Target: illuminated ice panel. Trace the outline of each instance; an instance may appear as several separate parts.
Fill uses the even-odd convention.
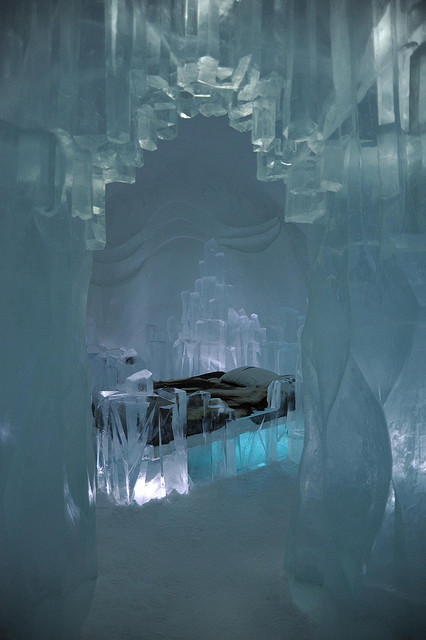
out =
[[[236,465],[237,473],[242,473],[276,461],[284,459],[287,455],[287,427],[283,417],[279,423],[277,417],[269,422],[261,423],[257,429],[244,432],[238,435],[235,440],[236,458]]]
[[[181,494],[187,492],[191,484],[211,483],[222,477],[234,476],[289,457],[298,464],[303,446],[303,434],[296,433],[291,413],[288,426],[280,405],[282,395],[281,385],[274,384],[268,401],[276,406],[236,420],[220,399],[203,398],[204,416],[202,423],[203,432],[186,437],[187,401],[186,393],[182,390],[167,388],[159,390],[158,394],[138,393],[102,392],[97,414],[98,439],[98,488],[110,495],[120,504],[129,504],[134,501],[141,505],[155,498],[163,498],[174,490]],[[291,444],[286,432],[291,432]],[[190,399],[201,394],[194,394]]]
[[[163,395],[144,393],[101,393],[102,400],[97,411],[97,464],[98,488],[110,495],[120,504],[129,504],[135,501],[142,504],[153,498],[161,498],[175,490],[182,494],[188,492],[188,477],[186,451],[186,441],[183,431],[184,417],[186,413],[186,394],[180,390],[160,390]],[[172,433],[174,437],[170,440],[166,435]]]
[[[192,436],[187,439],[188,447],[188,472],[193,484],[212,482],[221,477],[231,476],[249,471],[272,462],[285,459],[287,455],[288,442],[285,418],[278,416],[278,412],[273,410],[255,413],[251,416],[228,422],[226,426],[214,432]]]
[[[153,499],[163,498],[174,490],[181,494],[187,493],[189,488],[188,475],[188,468],[186,452],[183,448],[176,447],[171,443],[162,447],[153,447],[149,445],[145,448],[138,478],[135,484],[133,496],[134,501],[141,505]]]

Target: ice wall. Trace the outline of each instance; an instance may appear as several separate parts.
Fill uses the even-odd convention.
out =
[[[327,195],[304,186],[305,192],[288,190],[286,216],[308,222],[305,213],[294,208],[294,195],[317,202],[324,197],[323,204],[310,210],[314,225],[306,231],[312,268],[308,315],[302,340],[306,439],[299,479],[300,501],[287,554],[287,566],[300,580],[324,584],[323,629],[324,637],[337,637],[343,632],[351,638],[373,638],[422,637],[424,620],[421,603],[425,595],[425,553],[420,541],[424,538],[425,453],[424,448],[424,358],[420,365],[419,350],[424,350],[425,204],[424,126],[421,120],[424,78],[424,22],[419,5],[411,7],[398,3],[363,5],[361,17],[357,3],[330,3],[331,74],[336,102],[331,111],[342,124],[324,144],[320,170],[327,173]],[[410,386],[411,373],[418,366],[418,379]]]
[[[286,566],[300,579],[323,583],[323,637],[391,638],[422,637],[425,564],[424,551],[424,383],[425,165],[425,4],[409,0],[312,0],[242,1],[219,0],[70,2],[58,0],[35,3],[23,0],[0,5],[0,103],[2,170],[2,288],[5,292],[1,334],[4,344],[2,442],[2,575],[7,585],[2,624],[12,638],[26,636],[45,638],[60,637],[66,626],[75,637],[83,608],[78,598],[92,575],[90,561],[84,562],[91,530],[87,473],[82,320],[88,264],[82,247],[101,248],[105,242],[105,183],[117,181],[132,182],[146,152],[177,135],[177,117],[227,115],[234,130],[250,131],[261,180],[284,180],[286,186],[285,219],[302,225],[308,241],[311,272],[309,310],[302,340],[306,439],[299,480],[299,499]],[[32,367],[20,363],[32,357]]]
[[[91,255],[84,246],[85,222],[71,216],[67,205],[65,185],[70,169],[63,137],[41,130],[22,129],[3,121],[0,125],[0,163],[1,169],[0,238],[1,357],[0,378],[0,637],[5,638],[76,638],[86,615],[96,581],[93,452],[88,436],[90,404],[88,400],[89,384],[86,365],[85,314],[87,292],[91,271]],[[48,166],[57,168],[50,174]]]

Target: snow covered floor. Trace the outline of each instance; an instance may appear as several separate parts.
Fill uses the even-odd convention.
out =
[[[97,507],[99,575],[96,594],[82,634],[82,640],[312,640],[313,631],[308,621],[293,604],[283,572],[283,559],[287,527],[295,490],[294,474],[288,474],[285,466],[277,463],[237,477],[223,479],[210,486],[195,486],[187,496],[176,495],[161,501],[153,501],[141,507],[114,507],[99,494]]]

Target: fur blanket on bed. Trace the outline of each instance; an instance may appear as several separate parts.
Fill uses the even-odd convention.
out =
[[[294,408],[295,401],[294,388],[295,378],[291,376],[280,376],[272,372],[254,367],[242,367],[226,373],[220,371],[200,375],[185,379],[161,381],[154,382],[154,390],[178,388],[186,391],[188,398],[185,432],[186,437],[202,432],[205,427],[204,417],[208,419],[208,429],[213,431],[225,425],[230,416],[237,418],[249,416],[256,412],[263,412],[268,407],[267,392],[268,385],[274,380],[279,379],[284,382],[281,406],[279,413],[280,417],[286,415],[288,410]],[[218,410],[210,405],[205,416],[202,398],[194,394],[200,391],[207,391],[212,399],[220,399],[223,404]],[[170,442],[174,437],[170,425],[165,424],[161,428],[161,439],[163,444]],[[95,413],[95,423],[97,428],[102,430],[107,428],[100,404]],[[159,428],[157,424],[149,435],[147,443],[155,446],[159,444]],[[120,417],[123,430],[127,436],[126,413],[124,403],[117,408]]]
[[[221,372],[214,372],[179,380],[160,381],[154,383],[154,390],[166,387],[176,388],[185,390],[188,395],[200,391],[208,391],[212,398],[219,398],[224,401],[229,408],[234,410],[236,418],[248,416],[257,411],[264,411],[267,407],[267,387],[273,379],[283,379],[288,385],[283,408],[287,414],[287,408],[294,408],[294,376],[281,376],[265,370],[254,367],[242,367],[227,373]]]

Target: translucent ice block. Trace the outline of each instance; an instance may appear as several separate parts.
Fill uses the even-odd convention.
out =
[[[266,151],[274,140],[275,136],[276,99],[272,98],[268,98],[258,97],[253,104],[253,117],[252,142],[259,151]]]
[[[154,109],[150,105],[146,105],[139,108],[137,114],[137,129],[138,133],[137,135],[139,143],[142,149],[152,151],[157,149],[157,123]]]
[[[97,458],[98,488],[113,497],[118,504],[129,504],[134,501],[142,504],[153,498],[160,498],[175,490],[180,493],[187,493],[189,484],[188,477],[186,443],[183,432],[183,416],[186,402],[185,393],[179,390],[162,390],[162,395],[143,393],[102,393],[102,402],[98,409],[96,417],[97,430]]]
[[[284,460],[287,456],[288,439],[285,421],[277,417],[278,411],[269,409],[264,412],[236,420],[227,420],[226,424],[214,431],[188,437],[188,469],[191,480],[196,484],[210,483],[220,478],[243,473],[277,460]]]
[[[149,370],[145,369],[133,374],[126,379],[125,388],[127,393],[134,393],[141,392],[151,394],[153,391],[153,381],[152,374]]]
[[[148,398],[145,394],[132,394],[112,393],[105,396],[98,410],[97,423],[98,431],[97,435],[98,445],[97,463],[98,467],[98,488],[113,496],[117,503],[129,504],[133,500],[135,486],[139,476],[147,442],[153,430],[152,420],[156,416],[150,409],[150,404]]]

